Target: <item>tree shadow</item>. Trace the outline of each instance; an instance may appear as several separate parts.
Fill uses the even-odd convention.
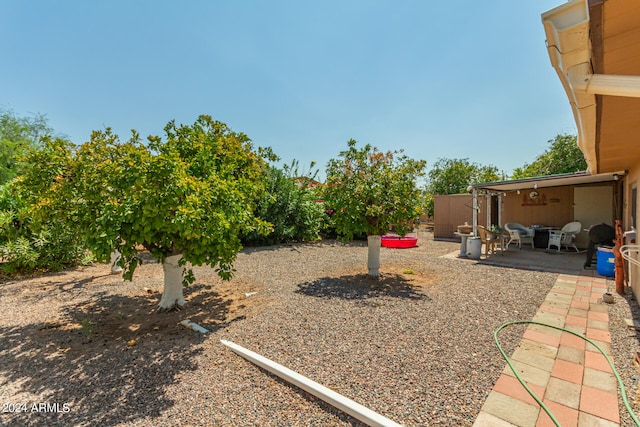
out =
[[[184,291],[189,307],[184,311],[159,314],[154,314],[158,295],[127,296],[97,293],[81,303],[70,303],[59,311],[59,317],[41,322],[0,328],[0,385],[2,401],[25,404],[18,413],[0,413],[0,425],[114,425],[148,417],[159,417],[162,411],[175,403],[165,389],[178,381],[181,372],[198,370],[195,358],[203,352],[201,344],[207,336],[186,328],[178,323],[186,317],[212,331],[225,327],[230,323],[227,319],[231,301],[210,290],[208,286],[195,284]],[[47,411],[33,411],[33,404],[49,403]]]
[[[358,275],[345,275],[338,277],[326,277],[316,280],[299,284],[296,293],[321,298],[338,298],[350,300],[366,300],[371,298],[386,297],[407,299],[414,300],[424,300],[430,298],[419,290],[420,289],[414,285],[402,275],[390,273],[382,273],[380,277],[376,279],[364,274]]]

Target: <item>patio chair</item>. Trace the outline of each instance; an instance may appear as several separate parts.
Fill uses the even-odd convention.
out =
[[[575,243],[576,235],[580,233],[582,226],[581,222],[576,221],[565,224],[560,231],[550,231],[548,250],[552,246],[557,247],[558,252],[560,251],[561,247],[572,248],[577,252],[580,252]]]
[[[526,227],[518,223],[514,222],[505,223],[505,228],[508,232],[510,238],[506,245],[506,249],[508,249],[511,243],[517,243],[519,249],[521,249],[522,243],[530,243],[533,249],[534,247],[534,230]]]
[[[484,226],[478,225],[477,228],[481,241],[485,247],[485,257],[490,253],[495,253],[497,245],[500,249],[501,253],[503,254],[505,248],[503,246],[504,242],[501,236],[495,234],[488,231]]]

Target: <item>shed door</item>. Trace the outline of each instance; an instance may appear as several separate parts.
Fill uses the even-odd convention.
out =
[[[583,229],[588,229],[591,225],[605,223],[613,226],[613,189],[611,185],[605,186],[574,187],[574,218],[582,223]],[[576,243],[579,248],[586,248],[588,243],[588,233],[583,231],[577,237]]]

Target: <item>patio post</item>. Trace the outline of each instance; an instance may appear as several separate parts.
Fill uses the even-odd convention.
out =
[[[492,196],[491,192],[487,192],[485,195],[485,201],[486,223],[486,227],[487,229],[491,229],[492,221],[491,222],[492,212]]]
[[[474,236],[478,236],[477,231],[478,220],[477,216],[478,208],[478,202],[477,200],[478,194],[477,190],[474,186],[472,189],[472,203],[473,217],[472,215],[473,221],[473,232]]]

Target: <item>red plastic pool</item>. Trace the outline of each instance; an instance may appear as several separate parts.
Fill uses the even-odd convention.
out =
[[[381,236],[381,244],[383,247],[396,248],[409,248],[417,246],[417,237],[406,236],[402,237],[396,236]]]

